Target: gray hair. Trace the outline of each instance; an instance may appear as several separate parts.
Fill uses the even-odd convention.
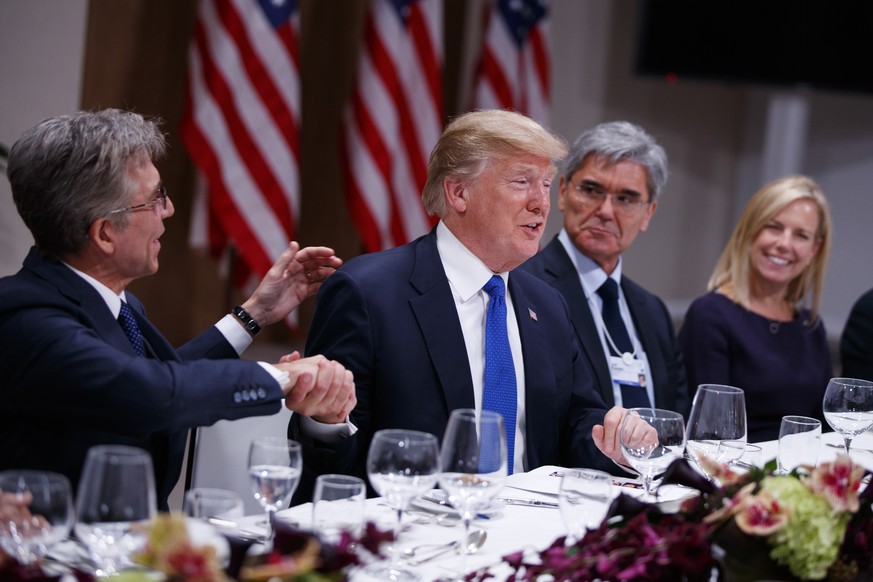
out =
[[[135,193],[128,177],[128,163],[141,164],[163,157],[166,149],[166,139],[159,129],[159,120],[147,120],[139,114],[113,109],[97,112],[81,112],[47,119],[25,132],[10,149],[7,172],[18,212],[34,237],[37,247],[43,255],[59,259],[76,255],[85,246],[90,226],[95,219],[108,216],[111,211],[129,205]],[[127,213],[117,213],[110,218],[121,228],[127,224]]]
[[[561,164],[560,174],[568,181],[590,155],[605,161],[611,165],[624,161],[631,161],[639,164],[645,168],[648,179],[647,183],[651,202],[656,201],[660,198],[668,176],[667,156],[663,148],[641,127],[626,121],[614,121],[600,124],[582,133],[573,143],[567,156]]]
[[[428,166],[428,178],[423,190],[422,199],[429,214],[443,217],[447,211],[443,187],[444,179],[451,177],[463,180],[472,180],[482,172],[490,162],[510,156],[527,154],[549,159],[555,164],[567,153],[564,140],[522,114],[505,110],[479,110],[462,114],[448,125],[431,153]]]

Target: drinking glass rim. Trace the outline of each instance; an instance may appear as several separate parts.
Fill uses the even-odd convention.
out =
[[[705,383],[698,385],[697,392],[704,390],[717,393],[738,394],[744,394],[744,390],[738,387],[722,384]]]
[[[785,415],[782,417],[782,421],[788,420],[788,421],[799,425],[812,426],[821,426],[821,421],[817,418],[800,415]]]
[[[684,418],[682,414],[672,410],[648,407],[640,407],[628,409],[628,413],[635,412],[641,418],[650,418],[667,419]],[[639,411],[651,411],[648,413],[642,413]]]
[[[840,377],[833,377],[828,383],[836,383],[848,386],[855,387],[868,387],[873,388],[873,381],[858,378]]]
[[[373,440],[375,440],[377,436],[381,435],[386,438],[397,440],[406,440],[413,439],[417,442],[438,441],[437,437],[431,433],[410,429],[399,429],[394,428],[390,429],[383,429],[376,431],[373,435]]]

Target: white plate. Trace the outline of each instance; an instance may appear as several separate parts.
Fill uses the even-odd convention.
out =
[[[447,494],[444,490],[438,489],[434,489],[420,497],[413,500],[411,505],[416,509],[434,513],[443,513],[457,515],[458,513],[456,509],[446,503]],[[487,507],[479,509],[477,513],[487,516],[489,516],[499,512],[505,508],[505,503],[494,498]],[[445,506],[439,502],[446,502]]]

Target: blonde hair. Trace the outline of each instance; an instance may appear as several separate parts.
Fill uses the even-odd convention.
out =
[[[456,118],[447,126],[430,155],[428,166],[428,177],[422,193],[422,200],[429,214],[443,217],[447,211],[443,188],[444,179],[451,177],[463,180],[473,179],[481,173],[491,161],[517,155],[530,155],[550,159],[555,164],[566,155],[567,148],[564,140],[522,114],[505,110],[480,110],[466,113]]]
[[[750,274],[749,248],[768,222],[785,207],[799,200],[809,200],[818,207],[820,222],[815,238],[820,247],[811,262],[800,275],[790,282],[785,299],[795,309],[799,308],[804,298],[812,291],[812,301],[809,324],[817,321],[819,317],[825,272],[831,244],[832,223],[827,201],[819,185],[808,176],[795,175],[781,178],[766,184],[749,200],[707,284],[710,291],[727,284],[731,287],[734,301],[749,310],[750,305]]]

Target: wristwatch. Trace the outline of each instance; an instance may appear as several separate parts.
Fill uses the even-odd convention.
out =
[[[250,314],[244,309],[241,306],[237,305],[231,311],[234,316],[240,320],[247,331],[253,337],[257,335],[261,330],[260,326]]]

